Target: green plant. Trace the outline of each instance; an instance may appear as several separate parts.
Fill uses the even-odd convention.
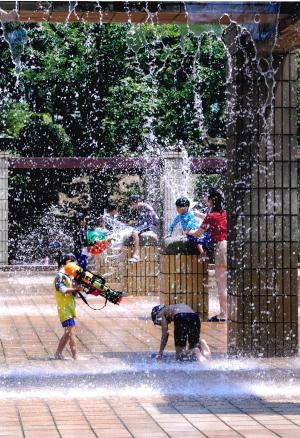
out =
[[[30,119],[26,125],[20,130],[20,151],[21,155],[26,156],[63,157],[72,155],[72,147],[70,140],[65,131],[61,126],[45,120],[44,115],[40,115],[34,114]]]

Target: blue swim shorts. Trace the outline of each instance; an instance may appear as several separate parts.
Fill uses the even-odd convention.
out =
[[[209,233],[205,232],[201,237],[196,237],[188,235],[187,237],[189,241],[196,245],[200,244],[203,245],[204,250],[208,251],[212,251],[213,249],[213,243],[211,237]]]
[[[68,319],[62,322],[62,327],[70,327],[75,326],[75,320],[73,318],[69,318],[71,319]]]

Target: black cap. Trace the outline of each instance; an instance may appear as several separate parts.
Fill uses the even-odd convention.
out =
[[[189,207],[190,205],[190,201],[185,197],[181,197],[176,200],[175,205],[178,207]]]
[[[151,317],[154,324],[158,324],[159,322],[158,318],[157,317],[157,316],[161,310],[163,310],[166,306],[162,304],[160,305],[158,305],[154,307],[153,308],[151,312]]]
[[[59,266],[64,266],[66,264],[67,260],[70,260],[72,262],[76,261],[76,258],[74,254],[72,253],[63,253],[65,254],[61,254],[59,260]]]

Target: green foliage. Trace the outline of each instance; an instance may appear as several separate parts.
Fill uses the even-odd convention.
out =
[[[223,44],[217,36],[210,31],[197,36],[189,31],[187,26],[165,25],[158,26],[146,25],[100,25],[78,23],[64,24],[43,23],[39,24],[26,24],[28,38],[23,59],[26,65],[21,74],[21,84],[31,113],[48,113],[63,126],[72,143],[75,155],[95,155],[100,156],[125,155],[137,155],[144,151],[153,135],[158,144],[173,144],[179,141],[186,143],[193,154],[203,151],[206,136],[224,136],[225,69],[226,55]],[[13,69],[5,70],[6,84],[12,82],[11,76]],[[7,88],[0,77],[0,86],[8,100]],[[9,62],[8,49],[2,46],[3,58]],[[18,128],[12,135],[17,136]],[[11,87],[11,97],[15,93]]]
[[[32,113],[30,112],[28,102],[11,102],[7,107],[5,115],[6,115],[5,125],[6,127],[6,135],[9,137],[18,138],[20,131],[29,120]]]
[[[52,24],[34,25],[28,31],[32,43],[27,46],[25,55],[28,60],[28,68],[23,71],[23,82],[27,98],[33,108],[38,112],[50,112],[55,118],[60,120],[62,125],[71,139],[75,155],[103,154],[101,150],[105,142],[103,138],[103,100],[110,85],[114,85],[119,77],[123,77],[126,66],[124,60],[126,49],[126,42],[124,36],[126,32],[126,26],[105,26],[77,23],[65,25]]]
[[[207,196],[209,188],[213,187],[219,190],[224,193],[225,191],[225,175],[221,174],[212,174],[208,175],[204,174],[197,176],[195,181],[194,190],[194,198],[199,204],[203,208],[207,207],[206,200],[207,202]]]
[[[28,123],[21,129],[20,134],[21,155],[26,156],[36,156],[51,157],[68,156],[72,155],[72,146],[69,138],[62,127],[56,124],[54,124],[41,115],[35,115],[30,118]]]
[[[127,77],[109,89],[109,94],[105,101],[105,133],[104,137],[110,150],[114,151],[117,144],[122,145],[121,152],[126,155],[126,147],[129,154],[144,150],[151,130],[159,143],[175,143],[181,140],[186,144],[192,153],[199,153],[203,147],[203,139],[208,136],[224,135],[224,123],[223,119],[225,95],[225,66],[226,58],[223,43],[214,35],[198,38],[191,34],[181,32],[180,27],[172,25],[158,26],[143,25],[129,30],[127,34],[127,43],[130,49],[128,59],[134,54],[132,66],[128,66]],[[197,104],[196,95],[202,102],[203,114]]]
[[[120,155],[138,155],[143,148],[144,139],[149,132],[147,126],[145,126],[147,118],[151,116],[152,113],[158,105],[158,100],[154,98],[150,87],[145,83],[141,83],[135,82],[131,77],[126,77],[119,82],[119,84],[110,88],[108,96],[104,100],[105,107],[104,130],[104,134],[108,147],[105,151],[105,155],[114,155],[117,149]]]

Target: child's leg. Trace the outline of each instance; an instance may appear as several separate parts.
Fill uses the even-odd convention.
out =
[[[77,359],[77,350],[75,334],[75,326],[71,326],[73,327],[68,327],[69,331],[69,343],[71,351],[71,352],[73,359]]]
[[[227,316],[227,267],[223,266],[219,266],[215,265],[215,276],[218,290],[218,294],[220,306],[220,316],[226,318]]]
[[[202,245],[201,244],[197,244],[197,249],[200,255],[203,255],[205,253]]]
[[[59,342],[55,355],[55,358],[60,359],[62,358],[62,353],[65,347],[69,341],[69,333],[67,332],[68,326],[67,328],[66,326],[65,331]]]
[[[133,257],[139,258],[139,233],[137,231],[133,231],[132,233],[133,241]]]

